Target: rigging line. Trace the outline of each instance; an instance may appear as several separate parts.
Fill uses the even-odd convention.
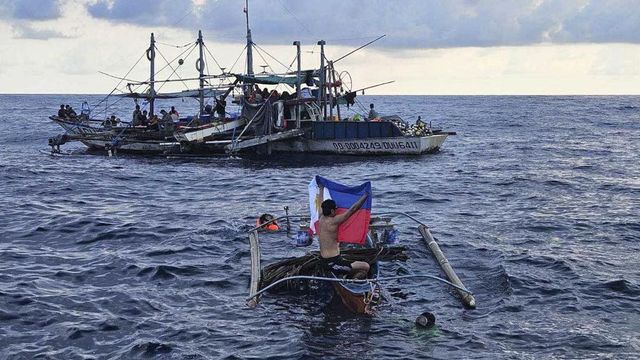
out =
[[[360,109],[365,115],[367,112],[367,110],[366,109],[359,100],[355,100],[354,102]]]
[[[276,73],[275,71],[262,55],[260,50],[257,49],[259,48],[256,44],[256,52],[262,59],[267,65],[272,72],[272,73]],[[276,90],[281,89],[282,83],[278,83],[275,87]]]
[[[296,61],[297,59],[297,55],[295,56],[294,57],[291,63],[288,68],[291,68]]]
[[[247,45],[245,45],[243,49],[231,67],[229,71],[230,72],[232,72],[232,70],[235,66],[244,53],[247,48]]]
[[[216,64],[221,71],[224,72],[221,66],[217,60],[212,54],[211,52],[205,44],[204,47],[208,54],[209,54]]]
[[[191,5],[187,5],[190,6],[188,11],[174,24],[173,25],[175,26],[179,24],[188,16],[193,13],[194,8],[192,2]]]
[[[272,67],[263,56],[262,57],[261,51],[258,50],[258,48],[256,48],[256,52],[265,63],[272,72],[273,73],[275,73],[275,71]]]
[[[125,99],[127,97],[120,97],[115,101],[108,105],[108,106],[105,110],[105,115],[107,112],[107,110],[111,108],[117,104],[121,101]],[[134,91],[139,89],[142,85],[138,85],[132,90]],[[121,90],[117,90],[123,93],[130,93]]]
[[[194,47],[192,47],[190,52],[184,57],[187,58],[188,58],[192,52],[193,52],[196,47],[195,45]],[[167,78],[168,79],[176,73],[177,69],[173,69],[173,67],[171,67],[173,71]],[[164,82],[158,89],[157,91],[160,91],[167,83],[168,82]],[[168,63],[167,62],[167,66],[163,67],[163,69],[171,65]],[[185,87],[186,86],[188,90],[188,88],[185,83]],[[180,78],[178,74],[177,76]],[[183,83],[184,85],[184,80]]]
[[[121,80],[125,80],[130,82],[131,83],[137,83],[138,81],[136,80],[125,78],[120,77],[113,75],[107,73],[102,71],[98,71],[98,73],[99,73],[106,76],[116,79]]]
[[[366,40],[375,38],[379,36],[380,35],[371,35],[367,36],[359,37],[347,38],[343,38],[327,39],[327,41],[339,41],[358,40]]]
[[[290,65],[289,67],[281,62],[276,58],[274,57],[261,47],[254,43],[254,44],[256,48],[261,50],[262,51],[277,62],[287,69],[287,71],[290,71],[291,69]]]
[[[316,35],[310,31],[308,27],[300,20],[298,18],[295,14],[285,6],[282,0],[279,1],[282,7],[299,23],[311,36],[316,37]]]
[[[154,43],[159,44],[165,46],[179,48],[183,48],[188,46],[191,45],[191,42],[183,45],[175,45],[161,42],[157,41]]]
[[[174,73],[178,71],[176,70],[179,68],[174,69],[167,60],[159,49],[158,50],[158,54],[164,59],[167,64],[174,72]],[[189,89],[188,85],[185,82],[177,73],[176,75],[181,81],[187,90]]]
[[[96,104],[96,108],[98,106],[109,98],[122,82],[123,80],[121,79],[111,91],[109,94]],[[137,65],[142,59],[146,54],[146,51],[144,51],[139,58],[135,63],[129,70],[125,75],[123,78],[126,78]]]
[[[187,49],[182,52],[170,61],[172,62],[179,58],[188,51],[189,51],[187,55],[184,57],[186,60],[193,50],[197,45],[197,43],[193,43],[192,45],[193,45],[191,49]],[[167,62],[167,64],[155,73],[154,76],[158,74],[169,66],[170,66],[170,62]]]

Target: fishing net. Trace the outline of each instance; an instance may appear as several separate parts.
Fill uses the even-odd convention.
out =
[[[323,268],[319,252],[315,251],[300,257],[288,258],[265,266],[262,271],[261,282],[259,288],[263,288],[281,279],[292,276],[304,275],[307,276],[327,276]],[[341,250],[341,256],[346,260],[351,262],[356,261],[363,261],[371,264],[377,261],[406,261],[408,257],[405,252],[405,246],[397,246],[393,247],[363,248]]]

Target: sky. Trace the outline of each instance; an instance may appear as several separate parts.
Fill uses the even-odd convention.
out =
[[[249,3],[250,24],[255,44],[254,67],[256,72],[263,71],[261,65],[268,65],[267,70],[283,72],[294,68],[295,48],[291,43],[297,39],[303,43],[303,68],[317,67],[320,59],[318,40],[326,40],[326,58],[335,59],[384,34],[382,39],[335,63],[337,73],[353,90],[389,81],[394,83],[367,90],[367,94],[484,95],[640,94],[640,0],[385,0],[260,0]],[[143,55],[149,44],[150,33],[154,32],[160,54],[155,68],[170,64],[157,77],[196,77],[195,62],[197,50],[186,56],[197,36],[198,30],[202,30],[206,47],[207,67],[211,75],[226,71],[243,71],[246,28],[243,0],[0,0],[0,93],[108,93],[119,82],[113,76],[145,81],[149,76],[148,62]],[[180,82],[167,85],[179,91]],[[184,58],[184,65],[178,65],[177,58]]]

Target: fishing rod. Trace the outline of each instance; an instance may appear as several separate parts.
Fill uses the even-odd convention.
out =
[[[359,89],[350,91],[352,92],[352,93],[366,90],[377,87],[393,83],[396,81],[394,80],[391,81],[389,81],[373,85]],[[344,96],[346,95],[341,95]]]
[[[344,55],[336,60],[333,61],[334,64],[339,61],[350,55],[371,44],[381,39],[387,35],[385,34],[359,47]]]

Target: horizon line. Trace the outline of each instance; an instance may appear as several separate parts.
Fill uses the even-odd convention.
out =
[[[636,93],[592,93],[594,94],[586,93],[551,93],[547,94],[537,93],[527,93],[505,94],[498,93],[476,94],[453,94],[449,93],[439,94],[362,94],[358,96],[470,96],[468,97],[475,96],[640,96],[640,92]],[[49,93],[45,92],[23,93],[19,92],[11,93],[6,93],[0,92],[0,96],[27,95],[63,95],[68,96],[72,95],[77,96],[81,95],[98,96],[107,96],[107,93]]]

